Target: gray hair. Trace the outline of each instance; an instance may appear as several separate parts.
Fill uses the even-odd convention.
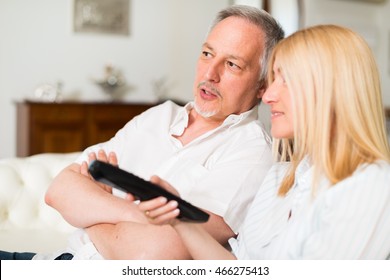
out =
[[[241,18],[245,19],[259,27],[263,31],[265,35],[265,43],[263,55],[260,60],[261,71],[259,81],[260,86],[266,85],[267,79],[268,61],[273,48],[280,40],[284,38],[284,31],[280,24],[268,13],[266,11],[258,9],[254,7],[243,5],[233,5],[220,11],[217,15],[210,28],[209,32],[220,22],[225,19],[232,16]]]

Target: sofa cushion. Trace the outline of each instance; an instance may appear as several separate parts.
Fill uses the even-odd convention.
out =
[[[56,154],[50,153],[46,153],[23,158],[16,158],[0,159],[0,250],[17,251],[25,251],[48,252],[62,248],[66,245],[66,240],[69,233],[75,229],[66,222],[58,212],[44,203],[44,195],[53,178],[65,167],[75,160],[79,153]]]

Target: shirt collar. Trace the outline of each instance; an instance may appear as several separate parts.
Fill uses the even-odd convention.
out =
[[[188,102],[185,106],[180,108],[170,128],[171,135],[181,135],[186,127],[188,126],[189,116],[190,111],[194,108],[194,102]],[[227,117],[224,121],[216,130],[223,128],[230,128],[243,122],[247,123],[248,122],[258,119],[258,104],[250,110],[246,112],[239,114],[232,114]]]
[[[295,172],[295,177],[294,188],[302,189],[303,188],[309,188],[311,184],[312,183],[308,181],[313,179],[312,178],[312,167],[308,156],[306,156],[298,165]]]
[[[325,176],[321,176],[316,184],[313,190],[312,182],[313,184],[314,168],[310,159],[307,155],[299,164],[296,170],[295,175],[295,180],[294,187],[298,187],[297,188],[302,190],[309,189],[315,192],[313,194],[317,194],[328,188],[330,186],[330,182],[329,181]]]
[[[257,120],[258,116],[258,105],[256,105],[250,110],[245,112],[238,115],[236,114],[232,114],[230,115],[226,118],[221,126],[222,127],[232,127],[245,121],[246,122],[250,122],[254,120]]]
[[[176,114],[175,118],[170,127],[170,134],[173,135],[181,135],[186,127],[188,126],[189,117],[189,113],[193,107],[193,103],[189,101],[184,107],[180,107],[177,114]]]

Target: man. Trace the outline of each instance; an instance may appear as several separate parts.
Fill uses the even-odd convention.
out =
[[[46,195],[46,202],[58,210],[69,223],[83,229],[73,235],[65,252],[70,253],[74,259],[185,259],[190,257],[179,237],[172,228],[152,225],[134,203],[111,193],[111,189],[100,185],[85,175],[85,162],[95,158],[107,161],[146,179],[157,174],[176,188],[183,199],[207,211],[211,218],[203,225],[210,234],[223,245],[235,234],[246,213],[247,209],[272,162],[268,137],[257,118],[257,108],[266,87],[266,72],[268,55],[273,46],[283,37],[283,30],[268,13],[246,6],[232,6],[219,13],[202,47],[198,62],[193,91],[195,100],[183,107],[168,102],[150,109],[131,121],[108,142],[88,148],[77,162],[64,169],[54,180]],[[47,258],[37,254],[36,259]]]

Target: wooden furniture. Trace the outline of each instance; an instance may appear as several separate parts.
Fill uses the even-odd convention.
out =
[[[77,102],[45,103],[29,101],[16,102],[17,110],[17,156],[22,157],[40,153],[63,153],[81,151],[91,145],[109,140],[121,128],[131,119],[156,104],[148,104],[113,102],[115,103]]]

